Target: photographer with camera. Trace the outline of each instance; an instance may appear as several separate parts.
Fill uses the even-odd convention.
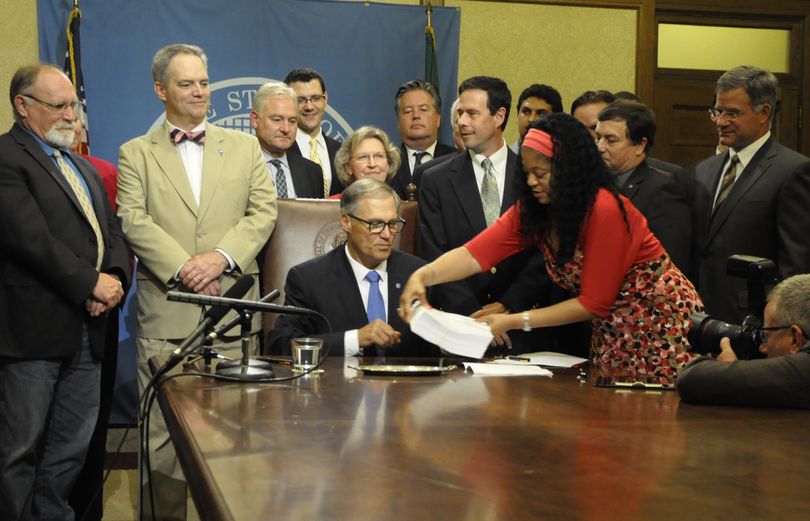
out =
[[[715,358],[700,358],[689,364],[680,374],[677,380],[677,387],[682,400],[688,403],[733,406],[798,408],[810,409],[810,274],[792,276],[779,284],[770,292],[764,312],[764,327],[756,329],[760,352],[768,355],[766,359],[739,361],[732,349],[729,338],[725,337],[720,341],[720,354]]]

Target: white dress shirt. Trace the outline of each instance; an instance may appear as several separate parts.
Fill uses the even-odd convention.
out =
[[[201,196],[203,169],[204,144],[200,144],[188,139],[176,146],[198,208],[200,204]],[[234,269],[235,263],[232,257],[224,250],[220,248],[214,248],[226,258],[228,265],[226,271],[230,272]],[[205,120],[204,122],[187,132],[205,131]],[[167,120],[170,132],[179,127]],[[178,279],[179,272],[182,267],[181,265],[175,272],[175,279]]]
[[[771,135],[769,130],[767,133],[746,147],[739,151],[729,148],[729,158],[725,164],[720,177],[720,181],[717,185],[713,201],[713,207],[716,202],[719,195],[722,182],[722,177],[731,165],[732,163],[731,159],[736,155],[739,160],[735,176],[735,182],[756,154],[770,137]]]
[[[295,191],[290,169],[287,158],[286,153],[282,156],[277,158],[267,152],[262,149],[262,153],[272,181],[275,188],[276,180],[276,168],[269,162],[272,160],[277,160],[281,162],[283,166],[283,171],[286,183],[286,187],[287,193],[286,198],[293,199],[297,197]]]
[[[371,284],[365,277],[371,270],[354,259],[350,254],[347,245],[344,250],[355,277],[356,282],[362,298],[364,314],[368,307],[368,295]],[[344,332],[344,356],[349,357],[358,355],[360,351],[358,329]],[[385,305],[386,315],[386,323],[388,309],[387,260],[385,260],[373,269],[380,275],[379,288]]]
[[[414,157],[414,153],[421,152],[426,152],[427,154],[422,159],[421,164],[431,160],[436,156],[434,154],[437,142],[435,142],[424,150],[419,150],[413,149],[409,147],[403,143],[405,149],[408,156],[409,170],[412,176],[414,171],[415,167],[416,158]]]
[[[329,157],[329,152],[326,146],[326,142],[322,130],[316,138],[318,152],[321,163],[323,176],[327,186],[327,192],[331,191],[332,173]],[[299,129],[296,133],[296,141],[303,157],[312,160],[310,153],[310,142],[312,138],[306,133]]]
[[[501,206],[503,202],[508,153],[508,149],[504,141],[499,149],[493,154],[489,158],[492,163],[493,168],[493,172],[498,188]],[[481,164],[487,156],[475,154],[472,150],[468,150],[472,160],[478,191],[480,193],[484,175],[484,170]]]

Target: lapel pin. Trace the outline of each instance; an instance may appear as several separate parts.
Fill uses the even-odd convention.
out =
[[[396,284],[395,282],[395,287],[398,289],[402,288],[401,287],[401,285],[398,281]]]
[[[218,154],[219,154],[221,158],[222,157],[224,156],[224,150],[222,149],[218,149]]]

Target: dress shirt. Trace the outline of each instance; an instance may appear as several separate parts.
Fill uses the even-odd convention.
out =
[[[434,154],[437,143],[436,141],[424,150],[419,150],[413,149],[403,144],[405,149],[408,156],[409,170],[412,176],[415,168],[415,164],[416,158],[414,157],[414,153],[419,152],[427,152],[427,155],[422,158],[421,165],[428,161],[434,158],[436,154]]]
[[[739,160],[735,177],[735,183],[745,168],[750,162],[754,156],[771,136],[770,130],[764,135],[738,152],[730,148],[728,149],[729,159],[724,164],[722,172],[724,174],[731,165],[731,158],[736,155]],[[719,194],[722,182],[718,182],[714,196],[713,203],[713,208]],[[719,179],[722,180],[722,173]]]
[[[621,189],[626,183],[628,179],[636,169],[635,167],[626,172],[615,176],[615,183],[617,187]]]
[[[504,141],[501,146],[494,154],[488,157],[492,163],[494,175],[498,188],[501,205],[503,203],[503,199],[505,188],[505,178],[507,163],[508,149]],[[469,153],[471,157],[476,180],[476,185],[480,194],[482,184],[484,176],[484,170],[481,164],[483,160],[487,158],[487,156],[475,154],[471,149]]]
[[[287,159],[286,153],[280,157],[274,157],[267,152],[262,150],[265,162],[268,168],[274,187],[276,182],[276,174],[275,167],[268,161],[275,160],[281,161],[286,182],[287,190],[287,198],[292,199],[297,198],[295,191],[290,168]]]
[[[81,174],[71,158],[72,151],[66,151],[63,149],[58,149],[65,161],[75,173],[82,187],[86,193],[92,207],[93,204],[93,198],[85,179]],[[56,149],[47,143],[27,128],[23,126],[35,140],[45,153],[59,169],[59,166],[53,154]]]
[[[332,177],[332,173],[329,154],[322,130],[315,139],[317,143],[319,157],[321,161],[322,172],[326,185],[328,194],[331,189]],[[311,160],[310,153],[310,146],[311,136],[300,129],[296,131],[296,141],[303,157]]]
[[[199,208],[201,197],[202,180],[203,172],[204,144],[199,144],[189,140],[185,140],[181,143],[175,145],[182,162],[192,191],[196,202]],[[215,250],[223,255],[226,259],[228,263],[227,272],[233,271],[235,263],[232,257],[227,252],[220,248],[215,248]],[[205,121],[187,132],[195,132],[205,130]],[[170,132],[179,127],[167,120],[167,123],[170,128]],[[179,272],[182,268],[182,264],[175,272],[175,280],[179,279]]]
[[[371,284],[365,277],[371,269],[364,266],[353,258],[350,254],[347,246],[345,246],[345,253],[353,272],[363,303],[363,310],[365,314],[368,307],[368,295]],[[344,332],[344,357],[356,356],[360,353],[359,338],[359,330],[356,329]],[[388,298],[387,271],[387,259],[372,269],[380,274],[379,287],[385,306],[387,322]]]

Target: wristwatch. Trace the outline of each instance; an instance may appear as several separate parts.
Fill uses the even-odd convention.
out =
[[[531,324],[530,323],[529,312],[527,311],[523,311],[521,315],[522,317],[522,324],[523,322],[522,330],[526,332],[528,332],[532,330]]]

